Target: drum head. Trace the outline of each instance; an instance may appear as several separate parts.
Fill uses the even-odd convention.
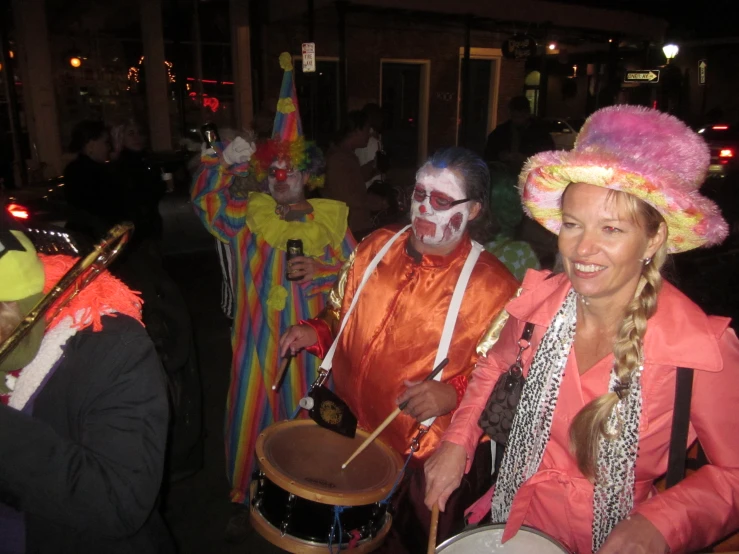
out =
[[[504,544],[501,542],[505,525],[499,524],[493,524],[479,527],[469,530],[449,539],[438,546],[435,552],[446,554],[524,554],[532,553],[543,554],[567,554],[567,550],[550,537],[533,528],[522,526],[516,535]]]
[[[351,439],[321,427],[311,420],[294,420],[275,423],[259,435],[256,447],[258,464],[267,477],[281,488],[306,499],[325,504],[355,506],[371,504],[384,499],[391,490],[402,466],[401,457],[378,439],[368,446],[345,470],[340,467],[369,434],[358,429],[355,438]]]

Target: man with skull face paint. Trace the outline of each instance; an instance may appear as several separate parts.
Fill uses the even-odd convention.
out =
[[[254,466],[254,450],[258,434],[271,423],[288,418],[317,375],[318,362],[312,357],[299,357],[293,361],[278,391],[271,390],[283,363],[278,351],[278,339],[289,327],[320,313],[342,265],[356,244],[347,226],[348,209],[344,203],[325,199],[305,199],[305,187],[322,186],[323,158],[317,147],[303,139],[292,77],[292,66],[289,54],[283,54],[280,59],[285,75],[272,139],[261,141],[255,146],[238,137],[228,145],[216,144],[212,150],[204,152],[192,189],[193,205],[208,231],[231,248],[234,256],[234,286],[236,297],[232,339],[233,355],[231,380],[227,401],[225,434],[227,473],[231,482],[231,500],[237,507],[227,529],[227,539],[235,543],[248,535],[248,488]],[[252,191],[245,197],[232,194],[229,187],[237,177],[247,173],[268,185],[270,194]],[[304,256],[286,261],[286,246],[289,239],[302,239]]]
[[[422,439],[394,499],[397,506],[393,528],[381,552],[418,552],[424,550],[431,515],[423,503],[424,479],[420,466],[436,447],[466,387],[466,377],[472,369],[477,342],[490,322],[516,292],[517,282],[506,268],[470,238],[485,223],[489,177],[486,164],[470,151],[456,147],[439,150],[418,170],[412,202],[411,225],[401,230],[384,228],[376,231],[363,240],[344,266],[322,315],[290,329],[280,342],[281,353],[303,349],[325,358],[345,317],[345,326],[338,338],[331,366],[336,391],[357,416],[360,427],[372,432],[399,403],[409,400],[407,407],[381,435],[381,439],[406,456],[419,423],[437,417]],[[452,535],[469,493],[460,492],[457,510],[447,508],[439,523],[439,539]],[[444,356],[450,358],[438,381],[421,382]],[[447,317],[456,310],[451,298],[458,289],[463,295],[454,318]],[[471,475],[468,490],[476,490],[475,475]],[[445,328],[452,338],[444,348]],[[367,286],[358,291],[365,276]],[[379,252],[390,243],[386,253]]]

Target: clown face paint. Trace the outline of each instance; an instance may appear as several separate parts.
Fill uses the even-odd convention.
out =
[[[270,193],[276,202],[283,205],[296,203],[304,200],[304,185],[303,174],[299,171],[295,171],[290,169],[285,161],[279,160],[271,164],[268,176],[268,184]]]
[[[417,240],[426,245],[437,247],[451,246],[458,242],[466,229],[470,216],[472,202],[461,203],[445,210],[440,208],[439,204],[436,200],[446,203],[466,199],[466,192],[460,179],[451,171],[447,169],[441,170],[428,166],[421,169],[418,173],[411,206],[411,216],[413,233]],[[418,201],[415,197],[421,194],[425,194],[423,201]]]

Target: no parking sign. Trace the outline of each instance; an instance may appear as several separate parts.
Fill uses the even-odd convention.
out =
[[[316,72],[315,51],[315,43],[310,42],[308,43],[302,43],[302,68],[303,72]]]

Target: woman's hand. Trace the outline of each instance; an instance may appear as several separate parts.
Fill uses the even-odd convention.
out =
[[[398,405],[408,400],[408,404],[404,411],[420,422],[424,421],[429,418],[446,414],[456,407],[457,397],[456,389],[451,385],[431,380],[432,381],[415,382],[405,380],[404,384],[408,387],[396,400]]]
[[[288,261],[288,268],[287,272],[290,277],[298,277],[297,282],[301,284],[312,280],[317,268],[317,262],[312,258],[303,256],[299,256]]]
[[[289,351],[293,356],[302,349],[311,346],[317,342],[318,338],[316,331],[311,326],[304,324],[291,326],[285,334],[280,338],[279,345],[280,358],[284,358]]]
[[[668,553],[670,550],[665,539],[658,529],[645,517],[638,514],[633,514],[616,525],[601,548],[598,550],[597,554],[620,554],[624,553],[635,554],[659,554]]]
[[[440,445],[426,462],[424,466],[424,471],[426,480],[425,503],[428,508],[432,509],[433,505],[438,502],[440,511],[444,512],[446,502],[451,494],[459,487],[463,476],[467,461],[467,455],[465,449],[461,446],[450,442],[442,441]]]

